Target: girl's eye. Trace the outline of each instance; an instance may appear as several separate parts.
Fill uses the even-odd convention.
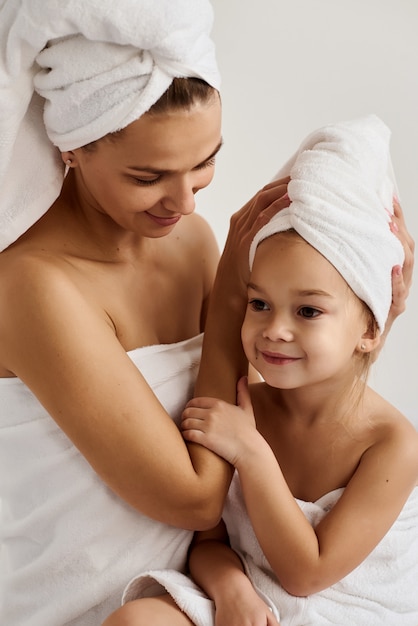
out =
[[[249,307],[254,311],[262,311],[269,310],[269,308],[267,304],[263,301],[258,299],[253,299],[249,301]]]
[[[319,310],[315,308],[307,306],[300,308],[298,314],[302,317],[306,319],[312,319],[317,317],[323,313]]]

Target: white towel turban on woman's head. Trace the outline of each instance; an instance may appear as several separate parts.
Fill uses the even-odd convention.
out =
[[[208,0],[0,0],[0,251],[8,246],[32,225],[49,207],[59,194],[63,179],[63,165],[55,145],[62,151],[75,149],[125,127],[146,112],[168,88],[174,77],[197,77],[219,90],[220,80],[210,33],[213,21],[213,10]]]
[[[366,303],[374,314],[380,330],[384,329],[392,299],[391,270],[396,265],[403,265],[404,251],[400,242],[390,230],[388,211],[392,213],[393,197],[395,187],[389,150],[390,131],[378,117],[371,115],[366,117],[324,127],[309,135],[297,152],[278,173],[277,178],[290,175],[288,192],[291,202],[289,207],[279,212],[257,233],[250,247],[250,267],[252,267],[257,246],[265,239],[273,234],[293,228],[310,244],[332,263],[358,297]]]

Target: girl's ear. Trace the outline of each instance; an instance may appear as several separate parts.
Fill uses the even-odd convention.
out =
[[[381,339],[381,333],[373,319],[373,323],[369,323],[367,329],[360,338],[356,347],[356,350],[361,353],[369,353],[375,350],[379,346]]]

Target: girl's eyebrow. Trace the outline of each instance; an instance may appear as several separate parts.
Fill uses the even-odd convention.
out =
[[[169,170],[162,170],[154,167],[144,166],[139,166],[134,165],[130,166],[127,166],[127,168],[132,170],[151,173],[160,175],[171,172]],[[216,156],[223,144],[223,138],[221,140],[211,154],[193,168],[193,169],[197,169],[201,167],[206,163]]]
[[[304,289],[297,291],[297,295],[303,297],[308,297],[317,296],[333,298],[334,296],[328,292],[320,289]],[[262,288],[251,282],[247,284],[247,288],[252,290],[256,292],[262,293],[263,292]]]

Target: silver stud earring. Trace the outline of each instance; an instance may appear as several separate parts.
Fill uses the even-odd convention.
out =
[[[366,348],[366,346],[363,342],[361,345],[361,350],[363,350],[363,352]]]
[[[72,158],[71,160],[70,158],[66,160],[65,163],[69,168],[72,164]]]

